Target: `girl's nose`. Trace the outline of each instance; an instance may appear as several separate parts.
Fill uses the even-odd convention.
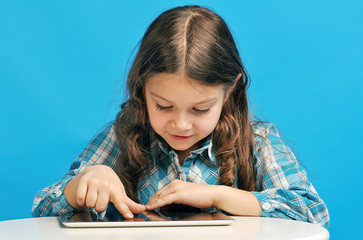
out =
[[[183,131],[191,129],[193,124],[192,125],[192,121],[185,115],[187,114],[178,114],[177,117],[176,115],[172,121],[172,127],[178,130],[182,130]]]

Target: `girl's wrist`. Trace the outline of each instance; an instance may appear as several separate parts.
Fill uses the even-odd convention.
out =
[[[211,185],[214,187],[212,188],[213,194],[213,204],[212,204],[215,208],[223,210],[223,196],[227,190],[228,187],[223,185]]]
[[[262,210],[258,200],[252,192],[247,191],[223,185],[217,185],[212,189],[213,193],[213,207],[230,213],[234,215],[256,216],[260,216]]]

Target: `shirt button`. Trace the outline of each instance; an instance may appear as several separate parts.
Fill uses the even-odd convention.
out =
[[[265,211],[266,210],[270,209],[271,205],[272,204],[270,204],[266,202],[266,203],[263,204],[262,207]]]

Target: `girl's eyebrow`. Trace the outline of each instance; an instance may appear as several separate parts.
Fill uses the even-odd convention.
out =
[[[159,95],[152,92],[150,92],[151,95],[162,100],[167,102],[172,103],[172,102],[160,96]]]
[[[207,103],[216,101],[218,99],[216,98],[210,98],[212,99],[208,99],[195,103],[195,105],[197,105]],[[169,103],[173,103],[172,102],[162,97],[155,93],[151,92],[150,93],[151,95],[155,97],[160,99]]]

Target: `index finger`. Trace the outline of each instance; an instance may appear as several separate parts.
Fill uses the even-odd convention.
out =
[[[111,194],[111,196],[110,200],[114,205],[116,208],[122,215],[124,217],[127,219],[132,219],[134,216],[130,210],[126,202],[126,198],[127,198],[125,194]]]

